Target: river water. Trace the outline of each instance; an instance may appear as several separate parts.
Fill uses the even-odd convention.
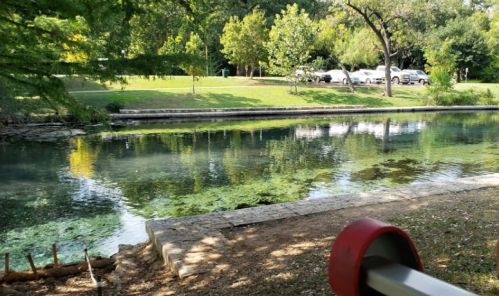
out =
[[[52,262],[51,245],[56,242],[60,260],[66,262],[83,260],[85,247],[93,255],[109,256],[117,251],[118,244],[138,243],[147,240],[144,223],[149,218],[184,216],[292,201],[302,199],[321,198],[343,193],[357,192],[424,182],[440,181],[499,172],[499,114],[495,112],[463,113],[429,113],[357,115],[257,120],[141,124],[48,142],[18,141],[7,139],[0,143],[0,246],[2,251],[10,253],[11,268],[18,270],[28,268],[26,254],[31,253],[37,265]]]

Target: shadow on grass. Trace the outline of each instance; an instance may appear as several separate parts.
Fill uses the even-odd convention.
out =
[[[91,93],[79,93],[74,95],[81,103],[97,108],[103,108],[108,104],[114,102],[118,102],[124,105],[126,109],[169,109],[192,108],[223,108],[246,107],[264,107],[269,106],[264,104],[259,100],[240,96],[236,96],[229,94],[195,94],[159,91],[148,91],[138,91]]]
[[[328,93],[321,91],[309,90],[300,92],[299,95],[303,97],[308,103],[330,105],[364,105],[367,107],[388,107],[393,105],[392,103],[388,102],[382,98],[379,98],[371,96],[360,96],[356,94],[352,94],[346,91],[340,90],[335,93]],[[375,89],[378,91],[380,89]]]
[[[106,90],[108,89],[106,85],[98,83],[98,82],[90,80],[85,80],[82,78],[78,77],[70,78],[64,77],[62,78],[61,78],[68,91],[81,91],[102,90]]]
[[[84,101],[90,104],[94,101],[96,106],[102,106],[113,101],[117,101],[124,104],[126,109],[169,109],[192,108],[225,108],[248,107],[264,107],[269,105],[262,104],[260,100],[228,94],[184,94],[155,91],[142,91],[138,92],[126,92],[116,93],[112,96],[107,94],[100,94],[99,99],[89,100],[89,95],[81,96]]]
[[[254,84],[265,85],[289,85],[289,81],[282,79],[269,79],[271,78],[261,79],[256,78],[253,80],[257,83]]]

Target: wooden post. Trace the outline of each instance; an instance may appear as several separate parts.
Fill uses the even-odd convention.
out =
[[[496,261],[497,259],[496,274],[498,278],[499,276],[499,239],[496,246]]]
[[[10,257],[9,253],[5,253],[5,274],[8,274],[10,269],[9,266],[9,257]]]
[[[57,268],[58,266],[57,251],[56,244],[53,244],[52,247],[53,254],[54,260],[54,268]]]
[[[98,296],[102,296],[102,283],[101,276],[97,276],[97,294]]]
[[[28,253],[27,257],[29,261],[31,267],[34,275],[35,276],[35,280],[38,280],[39,279],[37,271],[32,258],[30,253],[29,255]]]

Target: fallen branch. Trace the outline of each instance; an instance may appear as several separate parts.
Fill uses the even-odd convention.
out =
[[[36,273],[39,278],[45,278],[52,277],[57,278],[75,274],[89,270],[87,262],[81,262],[79,263],[74,263],[59,265],[55,268],[52,264],[37,268]],[[35,274],[31,271],[23,271],[19,272],[13,271],[9,271],[8,273],[4,273],[2,278],[0,279],[0,283],[10,283],[20,281],[26,281],[35,280]],[[94,258],[89,260],[92,268],[103,268],[115,263],[114,262],[114,259],[100,258]]]

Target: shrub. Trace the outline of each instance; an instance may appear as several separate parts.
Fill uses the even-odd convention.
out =
[[[119,113],[120,109],[124,109],[124,105],[121,103],[115,101],[106,105],[105,108],[108,112],[113,113]]]
[[[436,71],[430,75],[430,79],[432,83],[425,88],[428,94],[428,98],[425,103],[427,105],[443,105],[444,95],[452,90],[452,86],[451,79],[450,75],[446,72],[442,71]]]
[[[480,104],[483,105],[497,105],[497,101],[492,94],[492,93],[489,88],[486,91],[480,92]]]
[[[477,105],[480,99],[480,93],[475,92],[473,89],[468,89],[463,92],[446,94],[442,97],[441,104],[443,106],[448,106],[461,105],[468,106]]]
[[[499,58],[497,57],[493,57],[490,63],[484,68],[480,71],[479,76],[479,77],[482,83],[483,82],[490,83],[499,82]]]
[[[444,93],[440,94],[437,100],[435,97],[426,99],[426,105],[451,106],[461,105],[462,106],[485,105],[497,105],[497,100],[493,96],[489,88],[485,91],[478,91],[474,89],[467,89],[462,92]]]

